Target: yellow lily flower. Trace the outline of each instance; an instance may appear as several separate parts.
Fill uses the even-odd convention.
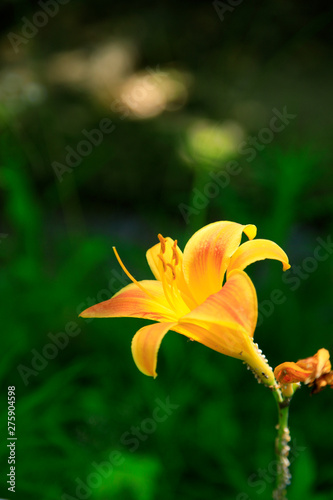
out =
[[[331,369],[330,356],[328,350],[321,348],[314,356],[303,359],[296,362],[285,362],[277,366],[274,371],[276,379],[280,384],[283,391],[291,391],[291,387],[302,382],[307,385],[314,387],[312,392],[315,393],[319,392],[327,385],[333,388],[333,372]]]
[[[159,243],[148,250],[146,256],[155,280],[136,281],[125,267],[114,248],[117,259],[121,266],[133,283],[125,287],[108,300],[95,305],[82,312],[80,316],[87,318],[104,317],[136,317],[153,320],[159,322],[141,328],[135,335],[132,342],[132,352],[136,365],[144,374],[156,377],[157,354],[163,338],[169,330],[173,330],[214,350],[229,356],[240,359],[247,363],[261,380],[270,385],[275,383],[273,372],[253,340],[253,335],[257,321],[258,309],[256,292],[253,283],[243,270],[251,263],[268,258],[282,261],[284,271],[290,267],[287,255],[277,244],[268,240],[253,240],[257,231],[255,225],[244,225],[227,221],[211,223],[198,231],[188,240],[183,253],[177,245],[177,241],[159,235]],[[243,232],[250,240],[240,245]]]

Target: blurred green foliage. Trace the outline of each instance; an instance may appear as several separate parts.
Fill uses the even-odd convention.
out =
[[[274,240],[284,248],[302,276],[292,270],[288,280],[283,280],[279,263],[262,261],[249,269],[257,289],[262,319],[255,336],[272,365],[313,355],[321,346],[332,350],[333,255],[329,254],[310,272],[306,263],[318,245],[317,237],[327,241],[333,233],[333,182],[331,138],[332,72],[330,55],[332,34],[328,24],[333,12],[328,2],[318,7],[300,2],[250,5],[244,2],[220,20],[211,3],[143,2],[140,9],[133,1],[106,6],[102,1],[73,1],[61,7],[58,14],[16,56],[8,45],[7,32],[20,32],[23,15],[31,20],[38,7],[32,2],[3,2],[2,28],[5,56],[0,81],[21,66],[32,70],[42,90],[40,101],[24,103],[24,91],[17,101],[1,90],[0,183],[3,195],[0,233],[2,330],[1,395],[1,435],[6,437],[6,388],[15,384],[17,396],[16,498],[52,500],[147,500],[177,498],[196,500],[221,498],[240,500],[270,498],[274,476],[275,405],[267,390],[259,386],[238,360],[226,358],[170,331],[159,354],[158,378],[152,381],[137,371],[130,354],[131,337],[145,322],[136,319],[86,320],[78,318],[79,312],[93,303],[107,299],[127,283],[112,253],[114,244],[136,279],[151,278],[144,252],[156,242],[157,232],[178,239],[181,248],[194,231],[206,223],[222,219],[258,225],[258,237]],[[129,37],[136,45],[136,70],[159,66],[180,68],[189,75],[188,100],[172,112],[167,111],[145,120],[119,115],[83,89],[49,82],[44,65],[58,51],[88,50],[109,35],[115,40]],[[313,397],[304,389],[295,395],[290,412],[293,481],[288,499],[324,500],[332,499],[332,394],[328,389]],[[284,109],[298,116],[257,153],[252,161],[232,148],[221,158],[214,134],[213,150],[206,153],[210,163],[186,150],[189,127],[200,118],[219,125],[231,119],[243,128],[245,143],[269,123],[273,108]],[[60,182],[52,166],[54,161],[64,162],[66,146],[75,148],[82,139],[82,131],[97,128],[102,118],[110,118],[116,128]],[[213,196],[205,194],[213,173],[225,172],[226,161],[236,161],[240,172]],[[175,407],[161,423],[152,418],[157,406],[169,400]],[[7,448],[0,446],[2,480],[7,472]],[[271,294],[275,288],[285,300],[272,306]],[[183,204],[191,210],[186,221],[180,208]],[[1,497],[10,498],[4,481]]]

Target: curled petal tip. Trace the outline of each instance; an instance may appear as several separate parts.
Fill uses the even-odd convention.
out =
[[[291,268],[291,264],[290,266],[289,262],[282,262],[283,266],[283,271],[285,271]]]
[[[273,241],[261,239],[257,239],[245,242],[240,246],[232,256],[228,268],[228,275],[234,269],[238,269],[243,270],[249,265],[257,261],[268,259],[278,260],[282,263],[284,272],[285,271],[290,268],[289,259],[285,252]]]
[[[331,364],[329,360],[329,352],[322,347],[314,356],[299,360],[295,363],[293,362],[286,362],[279,365],[275,368],[274,373],[277,381],[283,384],[291,384],[301,382],[311,386],[315,384],[318,387],[325,384],[327,377],[330,377],[331,369]]]
[[[155,379],[157,376],[156,368],[158,351],[163,338],[171,327],[175,326],[175,323],[156,323],[154,324],[145,326],[138,331],[133,338],[131,347],[134,360],[138,368],[142,373]]]
[[[250,239],[248,240],[253,240],[256,236],[257,232],[257,228],[255,225],[251,224],[245,226],[244,232],[247,236]]]

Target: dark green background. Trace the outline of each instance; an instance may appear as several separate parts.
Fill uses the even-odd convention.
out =
[[[279,262],[261,262],[248,269],[256,286],[263,319],[254,336],[272,365],[313,355],[321,346],[333,350],[333,256],[326,252],[326,260],[312,261],[319,238],[330,239],[333,231],[332,72],[332,7],[330,2],[241,2],[220,19],[211,2],[137,2],[70,1],[15,53],[7,34],[21,34],[23,23],[41,9],[37,2],[1,1],[0,141],[1,232],[1,443],[1,497],[12,500],[81,498],[76,495],[77,479],[87,483],[95,465],[108,460],[112,452],[119,451],[112,473],[85,495],[92,500],[214,499],[247,500],[270,498],[274,473],[275,403],[268,390],[259,385],[243,365],[171,332],[162,343],[156,381],[144,376],[135,368],[129,347],[134,332],[148,322],[132,319],[84,321],[76,316],[90,304],[108,298],[126,283],[111,249],[114,244],[136,279],[151,278],[144,252],[155,243],[158,232],[178,239],[181,249],[193,232],[206,223],[223,220],[257,224],[259,237],[274,240],[286,250],[294,267],[284,282]],[[332,500],[332,391],[327,389],[315,397],[304,387],[292,401],[290,424],[294,447],[290,499]],[[188,97],[175,99],[171,108],[145,120],[116,111],[114,103],[117,98],[111,80],[112,62],[98,62],[103,76],[94,75],[96,53],[108,46],[121,47],[120,63],[129,58],[123,81],[134,73],[156,68],[183,81]],[[245,154],[214,155],[208,139],[231,121],[243,130],[245,142],[268,126],[274,110],[284,109],[297,116],[249,161]],[[82,129],[95,129],[104,118],[111,119],[116,128],[59,183],[53,167],[55,161],[64,163],[66,145],[75,148],[83,138]],[[17,400],[16,495],[9,494],[5,486],[7,470],[7,388],[16,385]],[[242,170],[185,221],[179,204],[195,207],[194,193],[205,192],[213,171],[221,173],[233,158]],[[124,434],[152,417],[158,401],[167,400],[178,407],[144,439],[124,445]],[[44,361],[23,380],[18,370],[33,369],[31,360],[51,342],[50,337],[73,327],[78,329],[63,349],[53,349],[54,358]],[[209,124],[205,137],[194,140],[201,153],[191,150],[187,138],[192,126]],[[271,307],[270,294],[278,289],[281,304]],[[77,78],[77,58],[83,65],[85,77]],[[56,63],[60,53],[67,62],[61,71]],[[100,99],[96,86],[104,91]]]

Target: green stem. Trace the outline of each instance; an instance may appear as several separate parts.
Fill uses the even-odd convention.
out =
[[[289,385],[290,390],[287,392],[285,387],[283,392],[279,387],[276,380],[272,369],[269,365],[265,357],[258,348],[257,344],[254,344],[255,352],[249,363],[249,368],[252,370],[258,381],[264,383],[272,392],[277,404],[278,410],[278,423],[276,427],[278,431],[275,442],[276,464],[276,486],[273,492],[273,500],[287,500],[286,489],[290,482],[291,476],[289,470],[290,463],[288,459],[290,448],[289,446],[290,436],[288,425],[288,418],[289,406],[294,390],[292,384]]]
[[[289,405],[291,398],[284,398],[279,389],[273,389],[273,395],[277,403],[278,409],[278,422],[277,429],[278,431],[275,443],[275,450],[277,461],[277,468],[276,487],[273,493],[273,500],[287,500],[286,491],[287,486],[289,485],[291,476],[289,470],[289,462],[288,457],[290,449],[289,443],[290,439],[290,435],[288,425],[288,421]]]

